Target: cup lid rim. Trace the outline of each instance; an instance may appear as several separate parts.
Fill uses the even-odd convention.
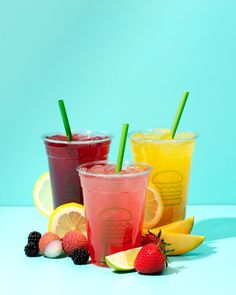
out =
[[[149,129],[147,130],[139,130],[131,132],[128,134],[129,140],[143,142],[152,142],[169,143],[182,142],[195,140],[195,139],[199,137],[199,134],[193,131],[184,131],[178,132],[178,134],[187,133],[192,136],[182,138],[177,138],[179,137],[172,139],[148,139],[144,137],[133,137],[134,135],[135,134],[139,133],[143,134],[154,133],[153,130],[155,129]],[[158,130],[157,128],[156,130]]]
[[[79,145],[84,144],[105,142],[110,140],[114,137],[113,136],[112,134],[105,131],[87,130],[84,130],[80,131],[73,131],[72,134],[78,134],[96,136],[101,136],[105,137],[101,139],[89,140],[83,140],[73,141],[59,140],[51,139],[50,136],[61,135],[62,135],[66,136],[65,132],[61,131],[58,131],[46,133],[41,136],[42,139],[46,142],[61,144],[74,145],[78,144]]]
[[[84,168],[87,166],[89,166],[95,164],[116,164],[113,162],[104,160],[102,161],[93,161],[85,163],[82,164],[76,167],[77,172],[80,174],[88,176],[100,177],[107,178],[122,178],[133,177],[143,175],[150,173],[153,168],[152,166],[148,164],[143,162],[129,161],[125,161],[123,162],[123,166],[134,165],[138,165],[147,167],[147,169],[143,171],[140,171],[132,173],[121,173],[123,174],[117,173],[110,174],[102,173],[90,172],[85,170]]]

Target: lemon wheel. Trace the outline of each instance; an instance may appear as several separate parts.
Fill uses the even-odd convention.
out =
[[[46,172],[40,176],[35,185],[33,191],[34,202],[36,207],[44,216],[48,217],[52,214],[53,210],[53,206],[52,195],[50,179],[49,172]]]
[[[76,203],[67,203],[56,208],[51,215],[48,225],[48,231],[56,233],[60,238],[63,238],[66,233],[71,230],[75,230],[84,234],[87,235],[86,228],[86,221],[84,207],[83,205]]]
[[[157,224],[160,220],[163,214],[164,208],[163,202],[160,194],[154,189],[150,186],[148,186],[146,193],[145,199],[144,218],[144,222],[143,227],[146,229],[150,229],[156,226]]]

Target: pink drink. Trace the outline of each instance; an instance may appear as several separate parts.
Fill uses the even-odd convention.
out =
[[[77,134],[73,134],[73,140],[68,143],[66,136],[56,133],[43,136],[44,141],[46,148],[48,159],[54,206],[55,208],[65,203],[71,202],[75,202],[83,204],[83,197],[79,179],[76,171],[76,167],[81,164],[91,161],[100,160],[106,160],[108,155],[111,141],[111,136],[103,132],[97,133],[92,133],[89,131]]]
[[[80,177],[83,191],[87,223],[88,239],[90,255],[93,263],[101,266],[105,266],[105,256],[121,251],[140,246],[141,242],[145,195],[150,171],[150,166],[138,163],[131,165],[123,166],[123,170],[119,173],[115,173],[115,165],[108,164],[105,160],[100,162],[88,163],[80,166],[78,170]]]

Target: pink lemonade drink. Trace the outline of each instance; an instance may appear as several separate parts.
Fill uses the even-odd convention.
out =
[[[49,167],[53,198],[53,204],[55,208],[65,203],[71,202],[75,202],[83,204],[83,198],[82,191],[76,168],[79,165],[89,161],[102,160],[106,160],[108,156],[111,140],[111,135],[104,132],[95,132],[87,131],[79,133],[74,133],[72,142],[67,141],[67,137],[63,134],[57,133],[43,135],[43,139],[45,144],[48,157],[48,161]]]
[[[109,164],[104,160],[99,162],[89,163],[82,165],[77,169],[80,177],[83,191],[86,217],[87,219],[87,226],[89,249],[92,263],[102,266],[106,266],[105,260],[105,256],[121,251],[140,246],[141,242],[145,196],[149,174],[151,169],[148,165],[139,163],[131,164],[127,163],[123,166],[123,170],[119,173],[115,173],[115,165]]]

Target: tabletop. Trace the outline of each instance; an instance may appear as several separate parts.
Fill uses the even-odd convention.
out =
[[[236,294],[235,273],[236,258],[234,254],[236,245],[236,206],[216,205],[218,206],[187,206],[187,216],[195,215],[195,223],[192,234],[203,235],[207,236],[205,242],[196,249],[182,256],[170,257],[170,263],[168,269],[161,275],[141,275],[136,272],[122,273],[117,273],[108,268],[99,267],[91,264],[83,265],[74,265],[70,258],[47,259],[42,256],[34,258],[25,257],[24,250],[29,232],[37,230],[43,233],[47,231],[47,218],[43,217],[34,207],[0,207],[0,222],[1,226],[0,247],[0,294],[49,294],[53,293],[57,295],[64,294],[124,294],[190,294]]]

